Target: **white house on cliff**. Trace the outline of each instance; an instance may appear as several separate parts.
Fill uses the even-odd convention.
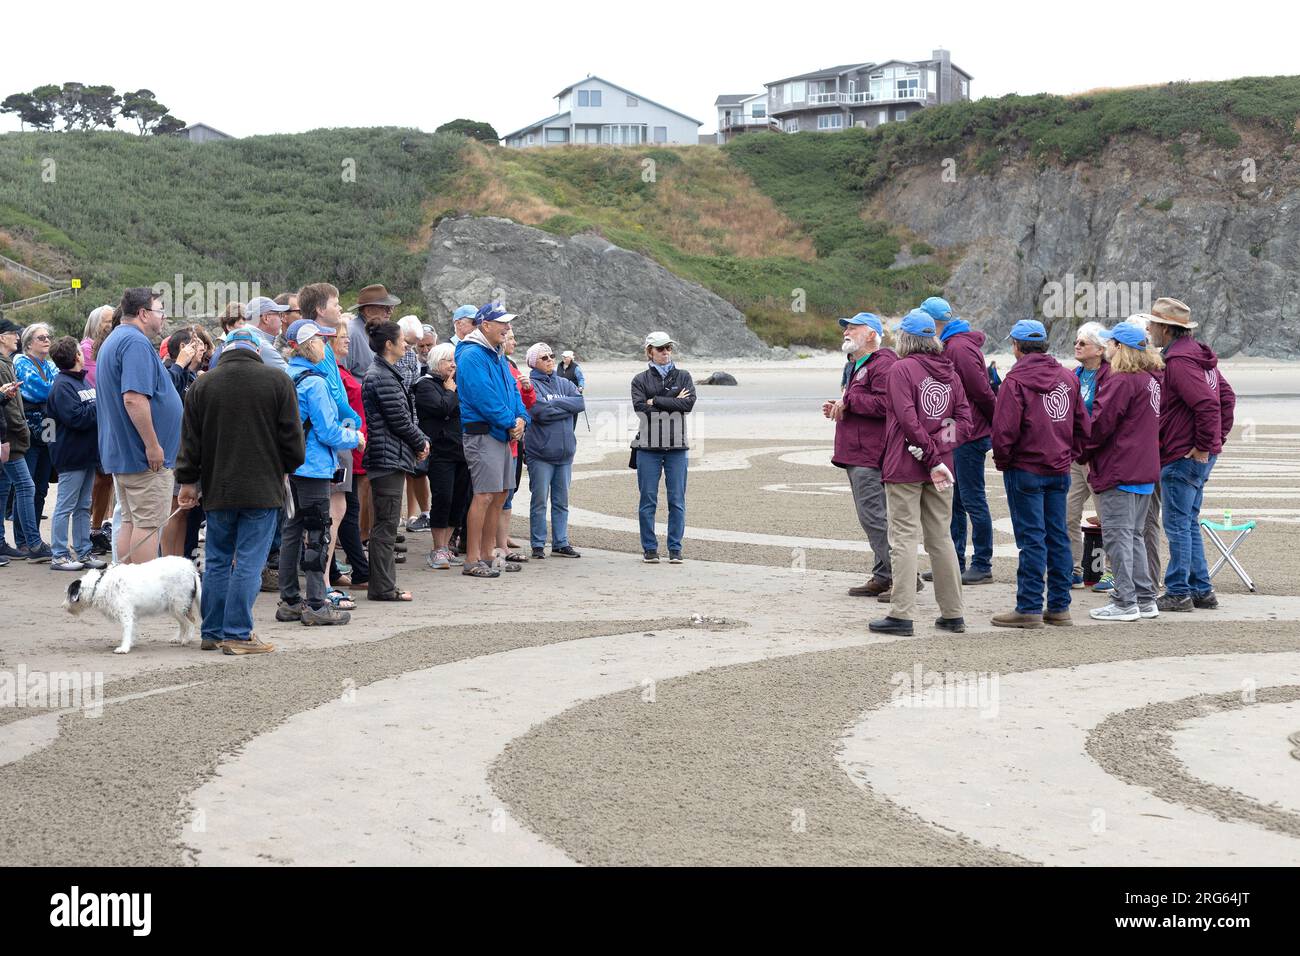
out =
[[[702,122],[599,77],[590,76],[568,86],[556,94],[557,113],[506,135],[502,140],[507,147],[557,146],[575,144],[634,145],[646,144],[696,145]]]

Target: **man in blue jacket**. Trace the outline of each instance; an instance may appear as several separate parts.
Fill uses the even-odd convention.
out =
[[[465,564],[461,573],[478,577],[496,577],[499,573],[488,564],[496,541],[497,527],[508,492],[515,487],[514,463],[509,442],[521,439],[530,420],[505,357],[499,351],[515,315],[507,312],[499,303],[484,304],[475,317],[475,327],[456,347],[457,376],[464,449],[474,494],[468,512]]]

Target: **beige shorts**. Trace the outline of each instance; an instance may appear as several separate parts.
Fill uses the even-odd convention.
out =
[[[132,524],[136,529],[155,530],[163,525],[171,510],[174,476],[172,469],[163,468],[156,472],[146,470],[138,473],[113,475],[115,493],[120,504],[123,522]]]

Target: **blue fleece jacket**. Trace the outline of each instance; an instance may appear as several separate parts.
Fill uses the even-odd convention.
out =
[[[55,423],[55,441],[51,448],[52,467],[61,472],[79,471],[97,467],[99,460],[95,388],[86,382],[86,371],[77,372],[58,372],[48,393],[46,406],[47,414]]]
[[[546,374],[535,368],[530,371],[530,380],[534,386],[537,398],[531,411],[532,423],[528,430],[525,445],[525,455],[528,462],[538,461],[559,464],[573,461],[576,451],[576,418],[585,408],[585,402],[574,383],[559,374]]]
[[[509,440],[509,430],[514,427],[516,419],[522,419],[526,425],[531,422],[506,359],[488,345],[480,330],[476,329],[455,347],[457,390],[460,403],[462,432],[471,434],[470,424],[487,423],[491,436],[504,443]]]
[[[294,357],[288,364],[287,370],[290,376],[300,380],[296,382],[300,419],[304,423],[305,437],[305,461],[294,473],[300,477],[317,478],[330,478],[338,466],[336,451],[355,448],[358,444],[358,433],[355,429],[341,427],[338,406],[331,394],[327,380],[323,374],[303,357]],[[310,430],[305,430],[308,420],[311,424]]]

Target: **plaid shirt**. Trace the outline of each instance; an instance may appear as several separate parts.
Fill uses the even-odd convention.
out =
[[[419,359],[414,347],[407,346],[405,353],[395,365],[406,391],[410,394],[421,373]]]

